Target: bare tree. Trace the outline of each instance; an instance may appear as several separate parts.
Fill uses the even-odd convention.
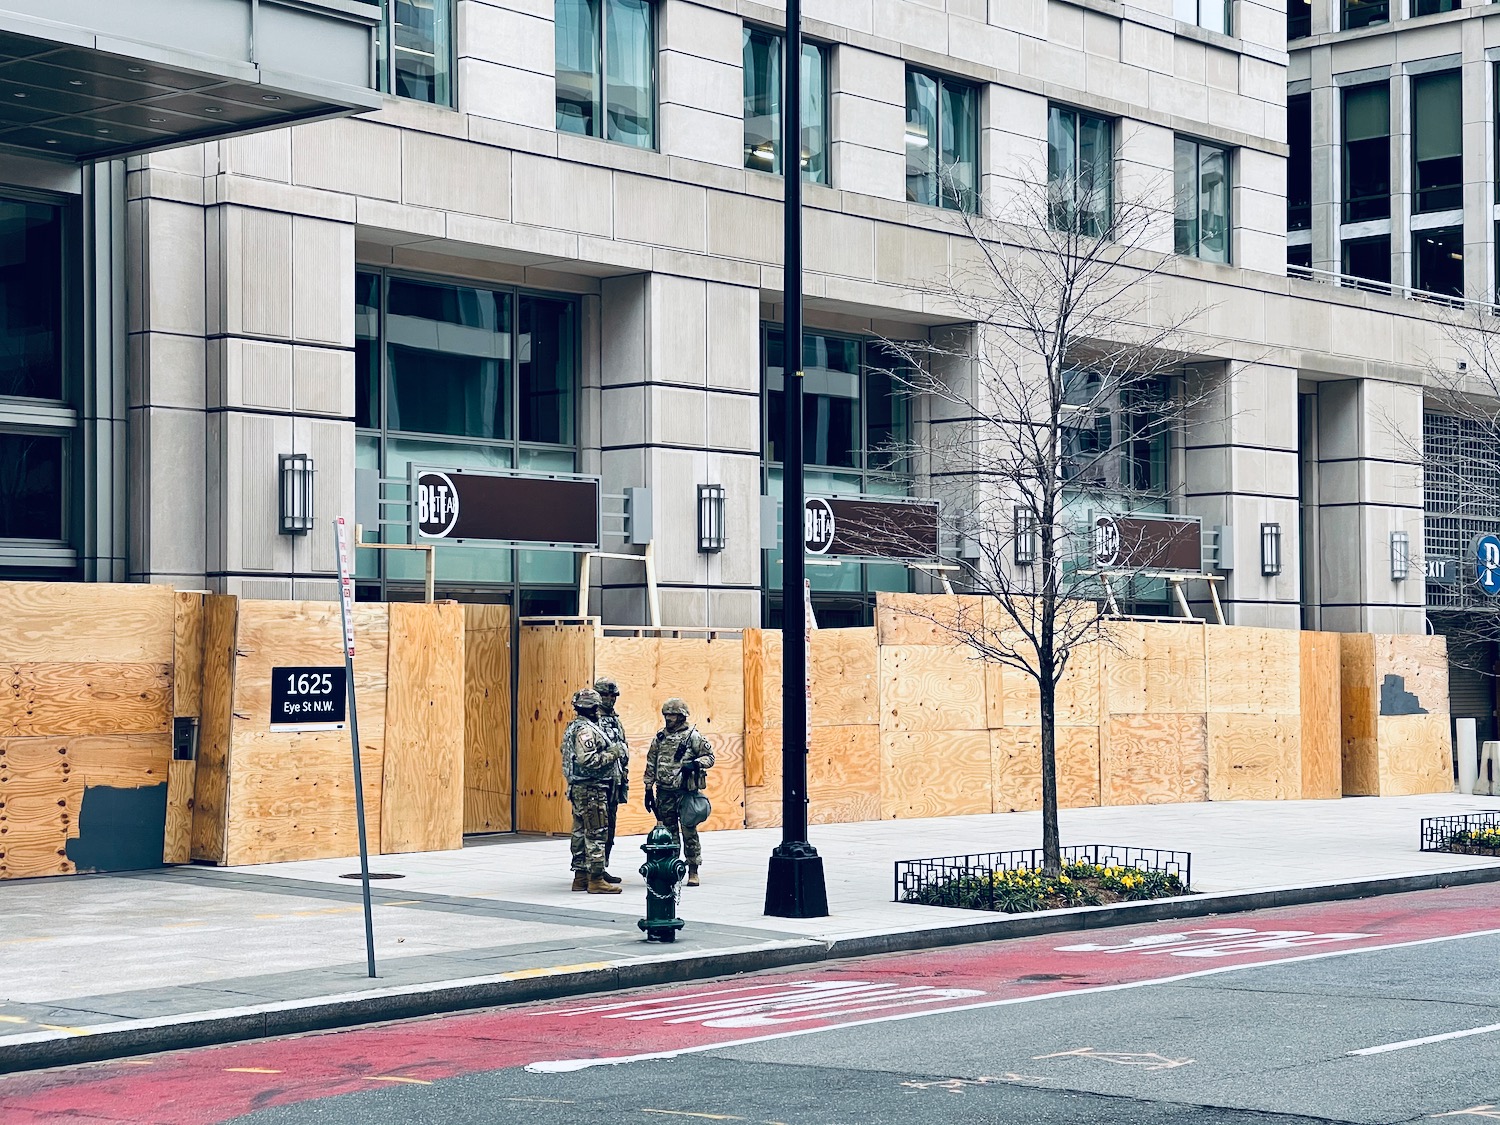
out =
[[[1149,248],[1170,237],[1171,215],[1145,190],[1138,198],[1109,200],[1105,185],[1040,175],[1019,183],[1000,210],[957,218],[970,260],[929,288],[958,329],[935,331],[927,342],[892,341],[905,386],[928,404],[931,416],[912,450],[945,503],[945,520],[969,545],[958,560],[961,587],[979,596],[929,618],[983,659],[1018,671],[1035,682],[1039,698],[1044,864],[1054,873],[1061,865],[1056,758],[1058,690],[1072,658],[1086,646],[1107,640],[1106,568],[1096,564],[1096,532],[1089,509],[1124,512],[1162,496],[1145,470],[1192,408],[1182,372],[1188,325],[1203,309],[1169,309],[1167,255]],[[1128,582],[1153,570],[1137,549],[1113,576]]]

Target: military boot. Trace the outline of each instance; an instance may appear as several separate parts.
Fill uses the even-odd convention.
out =
[[[690,865],[688,869],[688,873],[686,881],[686,885],[695,887],[700,886],[699,869],[697,865]]]
[[[588,894],[622,894],[622,888],[618,885],[612,884],[604,879],[602,874],[589,874],[586,889]]]
[[[573,874],[573,881],[570,889],[575,892],[583,892],[588,890],[589,877],[587,871],[575,871]]]
[[[613,884],[618,884],[622,882],[621,877],[616,876],[607,871],[602,872],[601,877],[607,882]]]

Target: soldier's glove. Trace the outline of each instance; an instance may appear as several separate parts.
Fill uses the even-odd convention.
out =
[[[628,802],[629,798],[629,787],[628,782],[622,782],[619,788],[618,799],[617,803],[623,804]]]
[[[647,812],[655,812],[655,793],[653,788],[649,786],[644,789],[644,806]]]

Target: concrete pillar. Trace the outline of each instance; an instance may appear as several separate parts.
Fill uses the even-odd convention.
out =
[[[657,8],[660,20],[658,65],[659,141],[661,152],[733,168],[743,168],[744,119],[743,114],[743,56],[742,23],[738,15],[680,0],[669,0]]]
[[[555,28],[552,5],[516,0],[459,0],[457,30],[457,89],[462,113],[547,130],[555,129],[556,105]]]
[[[905,200],[905,67],[900,59],[844,45],[835,53],[831,79],[832,185],[886,199]]]

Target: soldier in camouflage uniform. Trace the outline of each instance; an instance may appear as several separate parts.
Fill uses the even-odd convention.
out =
[[[616,702],[619,696],[619,685],[610,678],[598,678],[593,686],[601,699],[598,725],[619,749],[622,755],[618,762],[608,809],[608,827],[605,850],[607,866],[615,839],[618,807],[627,803],[629,787],[629,765],[628,742],[623,725],[616,711]],[[618,878],[606,871],[605,877],[608,882],[619,882]]]
[[[645,808],[654,812],[659,823],[668,828],[683,849],[688,866],[687,886],[700,886],[699,871],[702,858],[700,837],[696,827],[688,827],[680,823],[679,804],[685,794],[706,789],[706,770],[715,764],[712,748],[700,733],[687,722],[689,710],[683,699],[671,698],[662,706],[665,727],[657,733],[648,752],[645,771]]]
[[[572,890],[598,894],[620,894],[618,883],[605,880],[605,843],[608,826],[608,812],[617,763],[621,753],[598,725],[599,696],[592,688],[573,693],[572,702],[577,715],[565,730],[561,748],[563,773],[573,814],[573,836],[582,846],[574,850]]]

